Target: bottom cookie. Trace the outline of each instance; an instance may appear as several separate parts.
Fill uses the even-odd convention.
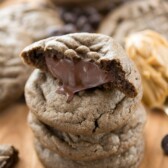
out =
[[[144,149],[144,143],[142,139],[140,139],[138,143],[134,146],[129,149],[128,151],[120,155],[113,156],[105,159],[99,160],[101,159],[87,162],[81,161],[75,161],[66,159],[60,156],[46,148],[44,148],[36,139],[35,143],[35,147],[37,154],[39,158],[46,168],[137,168],[139,165],[143,157]]]

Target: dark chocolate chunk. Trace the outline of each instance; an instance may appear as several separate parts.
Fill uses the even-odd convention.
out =
[[[101,19],[100,16],[100,15],[93,14],[93,15],[89,17],[89,21],[93,27],[94,28],[96,29],[99,24]]]
[[[88,19],[84,16],[80,16],[78,21],[77,24],[76,24],[79,29],[82,29],[87,23],[88,25],[87,21],[88,23]]]
[[[60,8],[60,15],[62,19],[65,23],[66,24],[73,24],[78,32],[95,32],[101,21],[102,16],[101,15],[96,9],[92,7],[81,8],[73,7],[75,8],[71,8],[67,7],[63,8],[64,7]]]
[[[161,143],[161,146],[165,154],[168,155],[168,135],[166,135],[163,139]]]
[[[0,145],[0,168],[11,168],[17,163],[18,159],[18,152],[13,146],[7,145]]]

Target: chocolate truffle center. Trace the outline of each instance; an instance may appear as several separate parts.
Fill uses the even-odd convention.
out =
[[[48,57],[45,57],[48,69],[53,76],[61,81],[61,83],[62,83],[57,91],[58,93],[68,95],[68,99],[67,102],[70,102],[73,98],[74,94],[80,91],[99,86],[109,82],[115,81],[112,75],[110,72],[106,72],[106,71],[99,68],[99,66],[94,63],[85,61],[83,60],[74,61],[66,58],[63,58],[59,60],[57,60],[51,57],[47,56]]]

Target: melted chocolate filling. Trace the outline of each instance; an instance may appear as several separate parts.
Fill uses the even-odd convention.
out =
[[[57,92],[61,94],[68,95],[68,99],[67,102],[70,102],[73,98],[74,94],[80,91],[99,86],[106,83],[114,81],[114,79],[113,75],[106,71],[99,68],[99,66],[94,63],[83,61],[85,60],[74,61],[65,58],[58,60],[48,56],[45,57],[48,69],[53,76],[61,81],[62,83],[57,91]]]

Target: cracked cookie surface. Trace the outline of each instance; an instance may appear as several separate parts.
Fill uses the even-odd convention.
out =
[[[142,137],[144,125],[146,120],[146,113],[141,104],[137,110],[130,119],[128,123],[123,127],[112,132],[108,133],[103,133],[96,135],[85,136],[79,135],[75,135],[59,131],[48,126],[39,121],[33,114],[29,113],[29,124],[33,131],[35,136],[43,146],[55,152],[61,156],[74,160],[89,161],[89,160],[100,159],[108,157],[114,154],[114,155],[122,153],[127,150],[132,146],[136,144],[138,140]]]
[[[35,41],[37,41],[45,38],[50,37],[50,31],[62,26],[63,24],[59,17],[58,12],[57,14],[57,9],[53,9],[51,5],[46,1],[38,1],[36,2],[27,2],[10,6],[5,8],[1,9],[0,13],[0,17],[1,23],[7,23],[11,25],[15,25],[18,29],[21,28],[25,30],[33,39]]]
[[[107,132],[111,131],[123,126],[134,112],[139,101],[140,97],[132,98],[127,98],[124,94],[119,91],[115,89],[111,91],[104,91],[97,89],[90,91],[86,91],[81,95],[75,95],[72,101],[69,103],[66,102],[66,95],[58,94],[56,91],[58,87],[58,81],[54,79],[48,73],[47,75],[39,70],[35,70],[29,79],[26,85],[26,100],[29,107],[32,113],[43,122],[61,131],[68,132],[74,134],[89,134]]]
[[[82,168],[114,168],[137,168],[143,157],[144,147],[144,143],[142,139],[140,139],[135,146],[133,146],[127,151],[126,152],[119,155],[108,157],[110,158],[96,160],[88,162],[80,161],[75,161],[69,160],[59,156],[60,155],[55,154],[51,151],[45,148],[39,143],[36,140],[35,144],[35,148],[38,156],[42,163],[48,168],[55,168],[55,166],[56,164],[58,168]]]

